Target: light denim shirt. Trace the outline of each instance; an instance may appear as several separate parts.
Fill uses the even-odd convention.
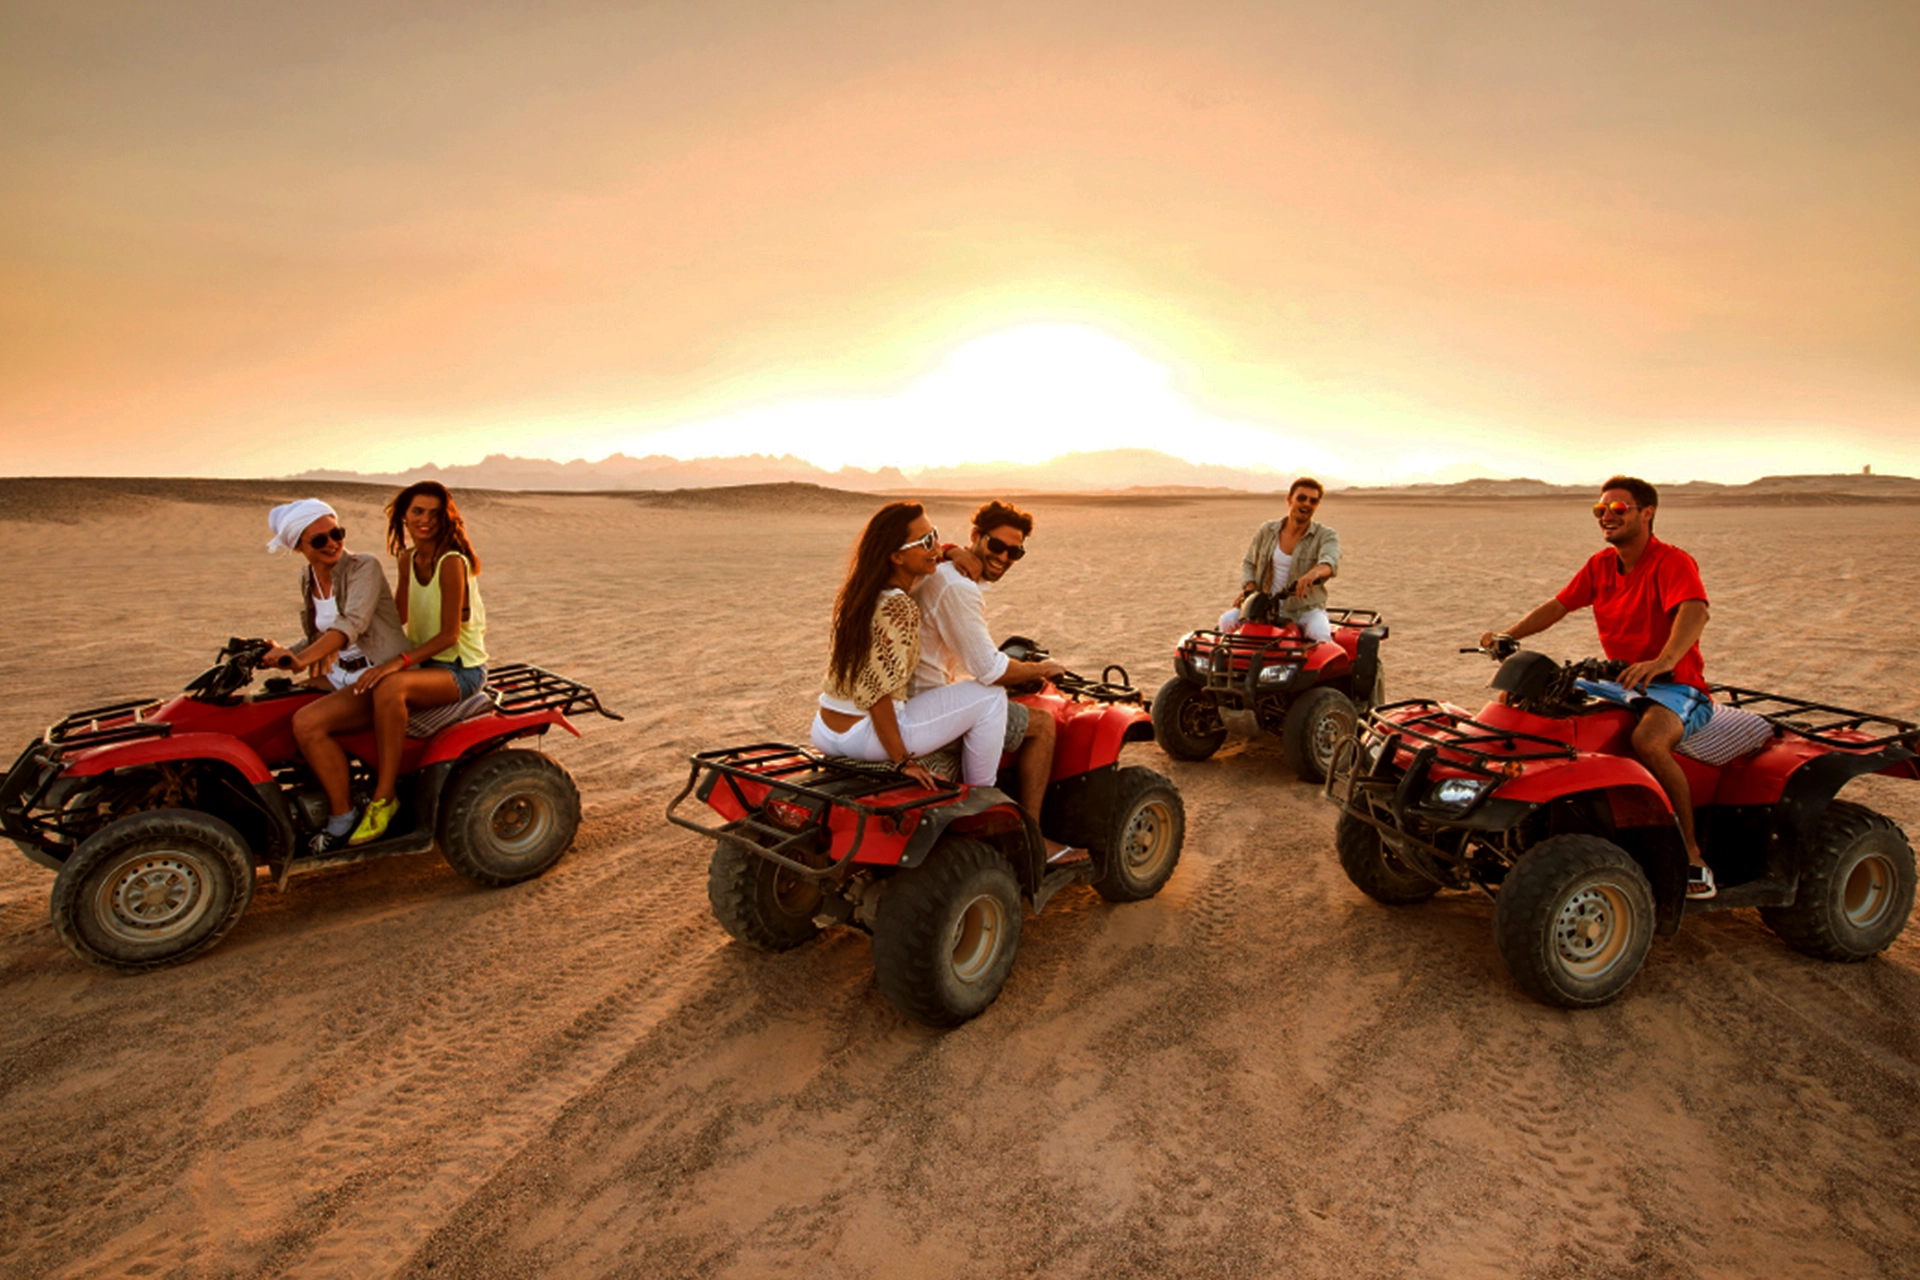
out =
[[[1295,580],[1321,563],[1329,566],[1332,576],[1337,575],[1341,554],[1337,532],[1328,527],[1313,521],[1292,552],[1293,576]],[[1239,586],[1251,581],[1259,591],[1270,591],[1270,580],[1284,518],[1262,523],[1254,536],[1243,562]],[[1326,608],[1327,594],[1325,583],[1317,583],[1301,598],[1288,597],[1281,610],[1286,617],[1296,617],[1310,610]]]

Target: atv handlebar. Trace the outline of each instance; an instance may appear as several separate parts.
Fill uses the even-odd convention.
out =
[[[1497,662],[1501,662],[1519,651],[1520,645],[1516,638],[1506,633],[1494,633],[1492,646],[1481,646],[1463,647],[1458,651],[1463,654],[1475,653],[1484,655]]]

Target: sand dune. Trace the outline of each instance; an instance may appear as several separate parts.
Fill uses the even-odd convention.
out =
[[[1690,920],[1614,1006],[1570,1016],[1521,997],[1493,952],[1489,900],[1457,894],[1395,912],[1351,889],[1331,856],[1331,811],[1259,740],[1197,765],[1129,748],[1181,785],[1190,823],[1184,861],[1160,898],[1120,909],[1073,889],[1028,923],[1011,984],[987,1015],[946,1035],[905,1023],[875,990],[865,937],[843,930],[773,958],[734,945],[707,913],[705,847],[660,819],[694,749],[803,730],[824,653],[824,616],[868,498],[807,498],[776,488],[686,498],[474,494],[468,512],[484,556],[493,652],[545,663],[589,682],[628,720],[545,744],[580,780],[587,813],[576,848],[545,878],[505,891],[473,889],[433,855],[379,862],[266,890],[220,947],[191,965],[131,979],[91,971],[62,949],[46,919],[51,874],[17,857],[0,863],[1,1274],[27,1276],[1900,1276],[1917,1272],[1920,931],[1863,966],[1822,965],[1787,950],[1746,910]],[[294,569],[262,553],[264,506],[287,486],[210,482],[0,484],[0,540],[12,573],[0,599],[0,740],[10,751],[75,706],[179,687],[228,635],[292,633]],[[1920,515],[1907,506],[1673,507],[1660,532],[1697,554],[1714,597],[1708,674],[1920,718]],[[1172,640],[1220,611],[1265,500],[1038,500],[1033,553],[988,599],[995,629],[1033,634],[1082,670],[1118,661],[1148,690],[1167,676]],[[1490,668],[1454,650],[1548,595],[1597,544],[1583,504],[1340,500],[1325,510],[1349,548],[1335,598],[1388,615],[1389,690],[1476,701]],[[1920,787],[1874,780],[1848,792],[1920,834]],[[379,489],[330,488],[358,548],[377,547]],[[1579,619],[1544,638],[1551,653],[1592,652],[1591,625]],[[951,534],[965,527],[966,505],[936,497],[934,519]]]

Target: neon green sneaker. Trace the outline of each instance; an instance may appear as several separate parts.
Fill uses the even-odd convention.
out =
[[[351,847],[375,841],[384,835],[398,808],[397,799],[375,799],[370,802],[364,815],[348,841]]]

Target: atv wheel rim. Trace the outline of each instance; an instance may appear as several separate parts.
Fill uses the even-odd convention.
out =
[[[1122,863],[1130,877],[1138,879],[1151,879],[1172,849],[1174,826],[1170,807],[1162,800],[1152,800],[1139,806],[1130,817],[1122,835],[1120,853]]]
[[[119,941],[146,944],[169,941],[191,930],[206,912],[209,899],[209,884],[205,869],[197,860],[176,852],[160,852],[129,859],[102,881],[96,900],[95,916],[104,931]]]
[[[1312,727],[1310,746],[1316,764],[1323,775],[1331,772],[1334,758],[1342,742],[1350,736],[1352,726],[1338,709],[1320,717]]]
[[[1563,904],[1553,930],[1553,947],[1562,967],[1572,976],[1585,980],[1599,979],[1615,967],[1627,952],[1632,934],[1632,907],[1620,887],[1602,882],[1581,888]]]
[[[535,794],[523,793],[507,797],[495,806],[490,816],[490,830],[493,842],[499,851],[510,856],[525,856],[537,852],[555,825],[551,808],[545,799]]]
[[[989,975],[1004,945],[1008,927],[1008,917],[1004,903],[993,894],[981,894],[966,903],[959,913],[952,933],[950,949],[952,973],[959,982],[970,984],[978,982]]]
[[[786,917],[811,919],[820,904],[821,892],[815,883],[775,866],[771,897],[776,910]]]
[[[1221,728],[1220,718],[1210,699],[1197,691],[1179,706],[1177,721],[1181,732],[1191,738],[1206,738]]]
[[[1889,860],[1877,854],[1871,854],[1860,859],[1848,873],[1843,891],[1841,906],[1846,921],[1854,928],[1864,930],[1873,928],[1883,922],[1891,908],[1896,881],[1894,869]]]

